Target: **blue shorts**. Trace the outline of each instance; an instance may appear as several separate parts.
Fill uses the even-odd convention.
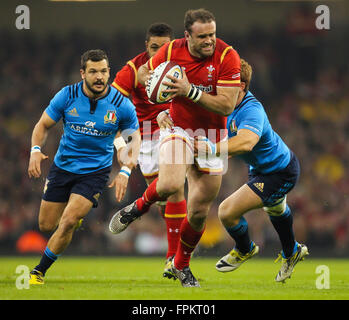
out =
[[[54,202],[68,202],[71,193],[79,194],[92,202],[95,209],[98,205],[98,200],[109,178],[109,175],[111,171],[111,166],[88,174],[75,174],[59,168],[53,163],[48,174],[42,198],[47,201]]]
[[[277,200],[282,198],[293,189],[298,180],[300,173],[300,166],[298,158],[291,152],[291,158],[289,163],[286,168],[276,172],[265,174],[249,174],[249,180],[246,184],[262,199],[264,206],[272,206]]]

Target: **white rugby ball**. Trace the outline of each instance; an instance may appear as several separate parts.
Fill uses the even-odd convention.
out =
[[[166,75],[170,75],[179,79],[183,79],[183,74],[182,69],[179,65],[171,61],[167,61],[162,63],[157,67],[154,70],[150,78],[147,83],[146,90],[149,100],[155,103],[163,103],[168,102],[168,100],[174,93],[162,92],[165,90],[170,88],[170,86],[164,85],[163,82],[172,82]]]

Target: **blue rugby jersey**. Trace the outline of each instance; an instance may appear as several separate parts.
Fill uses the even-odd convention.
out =
[[[250,91],[248,91],[240,104],[236,106],[233,112],[229,115],[227,120],[228,136],[230,138],[236,135],[238,130],[243,129],[247,129],[257,134],[261,138],[251,151],[237,156],[248,164],[251,173],[256,173],[265,174],[284,169],[290,163],[290,151],[288,147],[276,132],[272,128],[269,121],[263,106],[253,95]]]
[[[99,99],[93,100],[86,96],[82,89],[83,81],[72,85],[65,87],[58,92],[50,102],[49,106],[44,111],[57,123],[62,117],[64,130],[54,161],[59,168],[77,174],[83,174],[93,172],[107,167],[112,165],[113,155],[114,150],[113,143],[116,134],[119,129],[122,131],[126,130],[130,134],[138,129],[139,125],[134,106],[130,100],[126,98],[116,89],[110,86],[107,93]]]

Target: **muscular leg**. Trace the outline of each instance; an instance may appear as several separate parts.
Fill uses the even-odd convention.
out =
[[[248,231],[248,226],[247,221],[243,218],[243,214],[253,209],[259,208],[263,206],[262,200],[245,184],[230,196],[221,203],[219,207],[218,216],[222,223],[225,228],[229,234],[235,241],[237,249],[243,254],[248,253],[251,249],[251,242]]]
[[[57,226],[65,208],[67,204],[67,202],[52,202],[44,200],[42,200],[41,203],[39,214],[39,227],[40,231],[45,232],[49,232],[54,231]]]
[[[38,271],[45,275],[46,271],[64,250],[68,246],[71,241],[73,233],[78,222],[81,219],[89,212],[93,205],[91,201],[78,194],[71,194],[68,202],[64,210],[58,225],[58,227],[49,240],[47,246],[39,264],[34,269],[34,271]]]
[[[181,270],[189,265],[191,254],[199,242],[204,231],[207,216],[211,206],[219,191],[222,179],[222,177],[210,175],[197,171],[196,167],[192,166],[188,172],[188,216],[184,220],[181,226],[180,235],[180,240],[176,254],[174,264],[177,269]]]
[[[63,252],[66,247],[68,246],[71,241],[74,230],[79,220],[86,216],[86,215],[91,209],[93,204],[91,201],[80,195],[72,193],[70,197],[67,205],[64,211],[60,221],[57,229],[49,240],[47,245],[53,253],[57,255]]]
[[[217,196],[220,189],[222,179],[222,175],[211,175],[198,171],[194,165],[188,170],[188,221],[195,231],[201,231],[204,229],[208,213],[214,200]]]
[[[190,158],[190,152],[188,152],[185,142],[181,140],[170,140],[163,144],[160,149],[159,162],[159,173],[158,178],[153,181],[148,187],[141,198],[139,198],[136,202],[140,214],[147,212],[150,206],[157,201],[164,201],[184,188],[188,164],[187,159]]]
[[[254,209],[263,207],[263,203],[260,197],[253,192],[247,184],[245,184],[222,202],[219,207],[218,216],[221,221],[225,227],[232,227],[236,226],[239,222],[241,217],[247,212]]]
[[[184,187],[184,186],[177,191],[177,192],[168,197],[167,201],[175,203],[185,200]],[[158,206],[160,207],[160,211],[163,216],[165,214],[166,202],[162,202],[160,200]],[[145,178],[145,179],[148,186],[156,179],[154,177],[150,178]]]
[[[187,212],[185,196],[184,195],[184,184],[183,187],[174,194],[169,197],[166,202],[164,201],[157,203],[159,207],[160,212],[166,224],[166,228],[168,247],[166,255],[166,259],[167,259],[175,255],[177,248],[179,240],[179,232],[181,224]],[[153,178],[151,179],[146,179],[148,185],[155,179]]]

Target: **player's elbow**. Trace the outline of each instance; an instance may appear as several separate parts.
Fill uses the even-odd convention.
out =
[[[243,146],[242,151],[246,153],[249,152],[251,152],[253,150],[254,146],[254,144],[247,142],[249,143],[245,143]]]
[[[240,148],[241,153],[247,153],[252,151],[256,143],[254,142],[256,141],[250,140],[246,140],[241,143]]]

